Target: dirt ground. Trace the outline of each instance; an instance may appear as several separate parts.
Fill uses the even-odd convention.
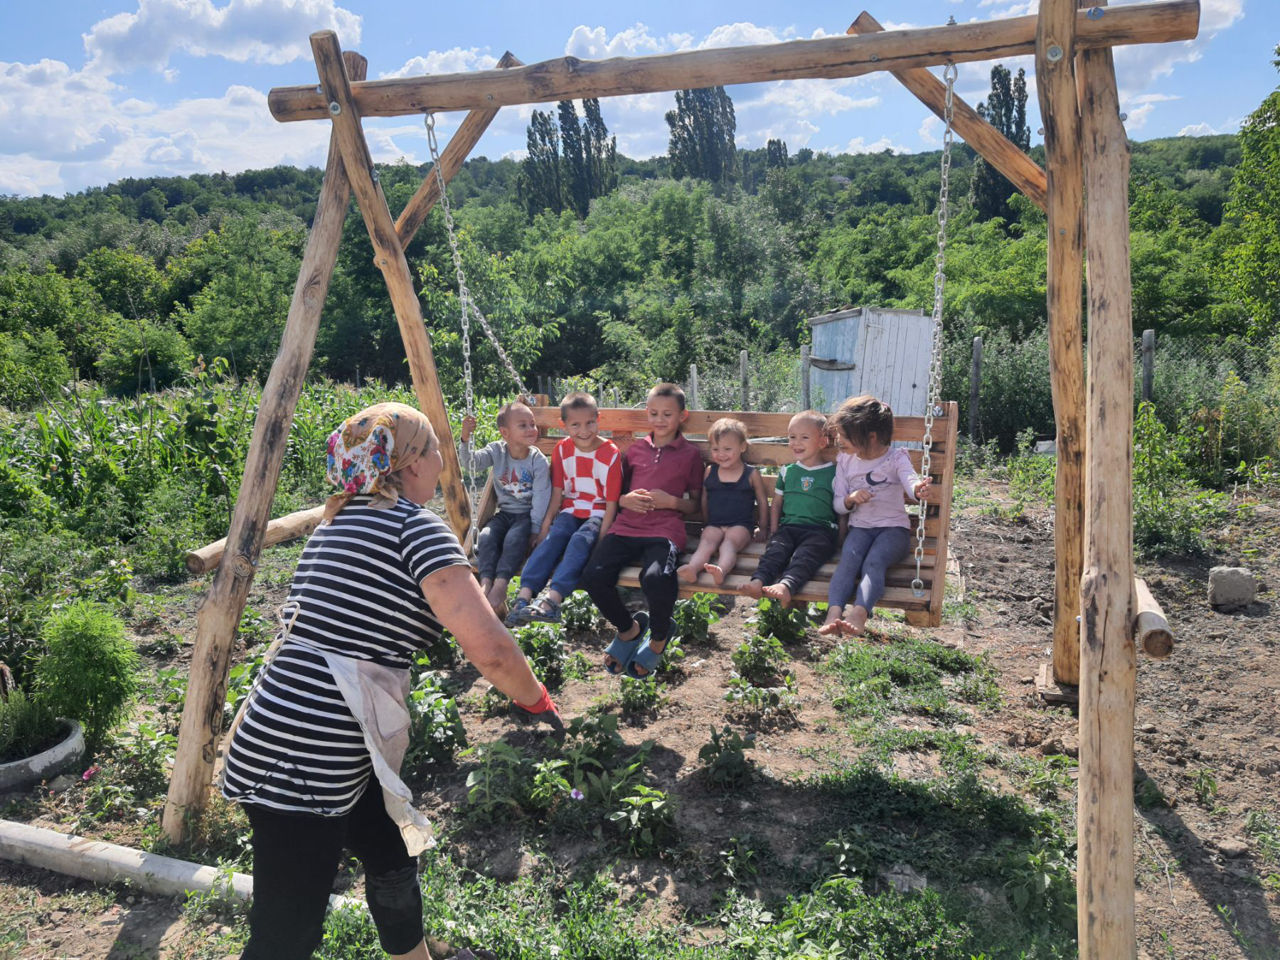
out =
[[[1237,498],[1253,505],[1252,513],[1216,533],[1221,550],[1205,560],[1138,567],[1173,624],[1176,646],[1168,660],[1139,656],[1135,740],[1140,803],[1135,806],[1136,910],[1140,957],[1280,958],[1280,866],[1245,822],[1253,810],[1280,821],[1276,782],[1280,762],[1280,612],[1280,510],[1255,496]],[[707,790],[697,774],[697,748],[725,722],[723,694],[730,670],[729,655],[744,636],[747,604],[739,604],[713,628],[709,643],[690,649],[656,714],[622,727],[628,743],[655,740],[649,768],[679,803],[681,832],[710,858],[733,834],[765,837],[773,850],[788,850],[822,812],[797,803],[790,778],[852,752],[817,665],[832,642],[810,629],[805,642],[790,649],[803,705],[795,724],[760,731],[754,756],[764,783],[752,791],[750,802]],[[1045,705],[1032,680],[1051,652],[1052,518],[1044,509],[1014,507],[1000,484],[988,484],[958,502],[952,530],[953,588],[969,616],[922,634],[949,646],[987,655],[998,673],[1004,706],[975,716],[969,731],[989,748],[1035,755],[1078,753],[1077,720],[1070,707]],[[190,957],[210,931],[207,924],[185,920],[177,902],[122,889],[113,890],[0,863],[0,958]],[[695,912],[709,905],[691,863],[626,868],[616,878],[627,887],[649,893],[658,909]],[[1244,610],[1217,613],[1205,601],[1209,568],[1218,563],[1249,566],[1262,584],[1258,600]],[[513,877],[529,868],[519,838],[455,851],[491,875]],[[533,736],[506,718],[483,719],[476,693],[461,699],[470,742]],[[579,714],[612,688],[598,668],[587,679],[568,681],[558,699],[565,716]],[[461,777],[445,778],[421,797],[427,812],[445,816],[466,794]],[[193,604],[167,624],[185,640],[177,661],[188,656],[195,629]],[[562,843],[551,854],[565,865],[588,853]],[[269,610],[282,588],[275,585],[250,601]],[[34,818],[53,827],[57,818],[45,813]],[[130,842],[129,831],[117,831],[116,842]]]

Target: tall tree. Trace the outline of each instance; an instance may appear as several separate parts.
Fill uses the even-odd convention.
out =
[[[558,109],[561,151],[563,162],[562,177],[566,203],[583,220],[586,216],[591,195],[588,160],[582,128],[572,100],[558,101]]]
[[[527,131],[527,154],[522,164],[520,180],[522,199],[530,219],[548,207],[558,214],[563,210],[563,198],[560,153],[560,135],[551,113],[534,110]]]
[[[1226,285],[1251,312],[1251,332],[1275,331],[1280,323],[1280,88],[1276,88],[1243,123],[1240,130],[1241,160],[1231,184],[1227,217],[1238,225],[1238,241],[1228,252],[1224,266]],[[1280,70],[1280,46],[1276,46],[1274,65]]]
[[[676,109],[667,113],[665,118],[670,130],[669,151],[675,178],[694,177],[725,185],[735,179],[737,164],[735,139],[736,121],[732,102],[722,86],[692,90],[676,91]]]
[[[616,137],[610,136],[601,114],[598,97],[583,100],[585,119],[583,127],[586,154],[588,159],[590,194],[593,198],[603,196],[612,191],[617,184],[616,161],[617,157]]]
[[[785,169],[788,164],[788,149],[785,141],[778,139],[769,139],[766,145],[766,169],[780,168]]]
[[[1029,150],[1030,132],[1026,122],[1026,108],[1027,92],[1024,70],[1020,68],[1015,78],[1003,65],[996,64],[991,70],[991,92],[987,100],[979,103],[976,111],[1022,151]],[[971,187],[972,202],[979,219],[986,220],[998,216],[1008,220],[1014,217],[1008,200],[1016,189],[1004,176],[984,160],[980,159],[975,164]]]

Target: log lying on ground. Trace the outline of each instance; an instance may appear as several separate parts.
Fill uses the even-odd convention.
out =
[[[568,57],[515,68],[352,83],[351,92],[356,112],[362,117],[420,114],[426,111],[490,109],[508,105],[627,95],[734,84],[808,78],[840,79],[882,71],[938,66],[942,64],[1003,59],[1034,53],[1037,18],[1033,16],[888,32],[859,37],[835,37],[597,61]],[[1188,40],[1198,35],[1199,0],[1162,0],[1106,9],[1104,16],[1077,14],[1076,49],[1108,48],[1113,45]],[[330,117],[329,99],[313,83],[271,89],[267,103],[274,118],[282,122]]]
[[[1175,642],[1165,614],[1143,579],[1134,577],[1135,617],[1134,621],[1135,637],[1147,654],[1155,658],[1163,659],[1171,654]]]
[[[310,535],[319,524],[323,516],[323,505],[309,509],[295,512],[270,521],[267,526],[263,542],[264,548]],[[217,568],[226,547],[227,539],[223,538],[200,549],[188,552],[185,556],[186,565],[191,574],[202,575]]]

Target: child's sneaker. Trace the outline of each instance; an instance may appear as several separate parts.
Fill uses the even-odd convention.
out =
[[[562,614],[560,604],[545,598],[529,607],[528,620],[531,621],[557,623],[561,621]]]
[[[514,602],[504,621],[505,625],[511,627],[524,625],[529,622],[531,614],[531,605],[528,599],[518,597]]]

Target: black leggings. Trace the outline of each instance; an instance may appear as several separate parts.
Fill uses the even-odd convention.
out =
[[[620,633],[633,625],[633,618],[622,601],[617,589],[617,582],[621,569],[639,559],[641,568],[640,583],[649,607],[651,640],[664,642],[670,634],[671,618],[678,593],[678,584],[675,571],[679,554],[674,544],[666,538],[645,538],[608,534],[601,541],[583,573],[580,584],[588,593],[600,611]]]
[[[349,848],[361,862],[366,874],[366,897],[383,949],[392,954],[406,954],[423,940],[421,892],[417,880],[416,859],[408,854],[398,827],[386,812],[379,783],[373,778],[350,812],[338,817],[280,813],[258,805],[243,804],[252,827],[254,895],[250,912],[250,937],[241,960],[307,960],[321,941],[324,917],[343,848]]]
[[[825,526],[794,524],[782,524],[771,537],[752,577],[765,585],[784,583],[792,594],[796,593],[809,581],[821,565],[829,560],[837,548],[837,532]]]

